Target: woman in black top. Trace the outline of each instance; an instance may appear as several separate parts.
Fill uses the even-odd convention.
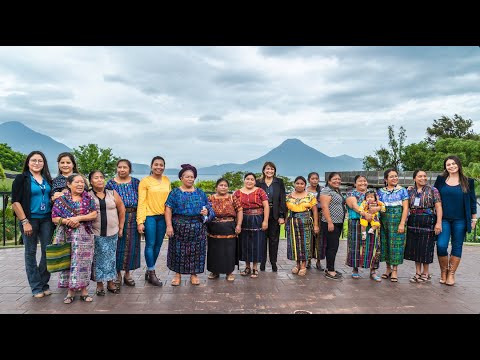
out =
[[[262,177],[257,181],[255,186],[261,188],[267,193],[270,210],[270,214],[268,222],[268,228],[266,231],[266,237],[263,260],[265,261],[260,264],[260,270],[265,272],[267,249],[267,241],[268,243],[268,249],[272,271],[275,272],[278,270],[277,265],[277,259],[280,230],[280,225],[285,223],[284,222],[286,211],[286,193],[284,184],[282,179],[275,176],[276,174],[276,167],[274,163],[268,161],[263,165],[262,172]]]
[[[34,298],[40,298],[51,294],[48,283],[50,278],[50,274],[47,270],[46,263],[46,247],[51,241],[53,228],[51,218],[51,207],[50,195],[52,188],[52,181],[45,155],[39,151],[32,151],[27,157],[25,161],[22,174],[17,175],[12,185],[12,207],[19,221],[25,249],[25,265],[27,276]],[[36,255],[38,239],[40,241],[41,249],[41,256],[40,263],[37,265]]]

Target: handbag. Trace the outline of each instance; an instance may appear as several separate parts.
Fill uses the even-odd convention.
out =
[[[47,270],[51,273],[56,272],[64,270],[69,270],[71,265],[71,243],[65,241],[67,236],[65,230],[60,223],[55,229],[52,239],[52,244],[46,246],[46,252]],[[61,243],[59,238],[62,237],[61,232],[63,232],[63,240]]]

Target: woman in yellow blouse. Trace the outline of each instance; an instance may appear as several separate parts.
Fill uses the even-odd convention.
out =
[[[288,211],[288,215],[286,223],[287,243],[287,258],[290,260],[295,260],[297,264],[292,270],[292,273],[302,276],[306,276],[306,262],[311,259],[312,255],[311,251],[312,247],[312,222],[315,235],[319,233],[317,201],[314,195],[306,191],[306,179],[300,175],[294,180],[295,189],[291,194],[287,195],[286,204]],[[313,220],[310,215],[310,209],[313,213]]]
[[[155,156],[151,162],[151,175],[144,178],[140,181],[139,188],[137,214],[137,226],[138,232],[145,235],[145,258],[147,266],[147,271],[144,278],[151,284],[155,286],[162,286],[162,282],[157,277],[155,273],[155,266],[166,231],[166,225],[164,216],[165,212],[165,203],[171,190],[171,186],[169,178],[163,174],[165,167],[165,160],[160,156]]]

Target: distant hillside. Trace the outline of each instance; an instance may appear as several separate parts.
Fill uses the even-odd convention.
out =
[[[265,161],[271,161],[275,163],[279,174],[290,176],[301,175],[305,176],[312,171],[318,171],[322,177],[325,171],[339,171],[358,170],[362,169],[362,159],[343,155],[336,157],[330,157],[296,139],[287,139],[277,147],[260,157],[242,164],[227,163],[198,169],[198,173],[202,175],[221,175],[230,171],[245,171],[260,172]],[[56,160],[59,153],[72,150],[70,148],[46,135],[36,132],[19,122],[12,121],[0,124],[0,143],[7,143],[12,149],[27,154],[31,151],[37,149],[45,153],[52,173],[57,172]],[[150,165],[133,163],[133,174],[143,175],[150,173]],[[164,174],[173,175],[178,174],[179,169],[167,168]]]
[[[306,176],[309,172],[314,171],[319,172],[322,177],[325,171],[339,171],[358,170],[363,168],[362,159],[351,157],[347,155],[343,155],[336,157],[330,157],[307,145],[297,139],[287,139],[280,145],[259,158],[249,161],[243,164],[234,164],[230,163],[202,168],[198,170],[199,174],[222,174],[229,171],[245,171],[260,172],[265,161],[273,161],[277,167],[277,172],[282,175],[294,176],[295,175],[301,175]]]
[[[67,146],[54,140],[50,137],[37,132],[31,129],[19,122],[13,121],[0,124],[0,143],[6,143],[14,150],[27,154],[34,150],[41,150],[45,155],[49,164],[49,168],[53,173],[56,168],[56,157],[62,152],[72,151]]]
[[[56,164],[58,155],[63,152],[70,152],[73,150],[65,145],[56,141],[50,137],[37,132],[29,128],[20,122],[15,121],[11,121],[0,124],[0,143],[6,143],[14,150],[27,154],[34,150],[41,150],[45,155],[49,164],[49,168],[52,173],[56,173],[58,169]],[[133,171],[138,174],[144,174],[149,173],[150,169],[149,165],[132,163]]]

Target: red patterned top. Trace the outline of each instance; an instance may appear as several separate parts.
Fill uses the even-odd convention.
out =
[[[234,196],[230,195],[226,198],[218,198],[215,194],[209,195],[209,200],[211,203],[217,218],[228,217],[236,217],[237,212],[243,209],[242,208],[239,200]]]
[[[236,190],[233,195],[239,199],[243,209],[250,209],[263,208],[262,201],[268,201],[268,196],[266,192],[261,188],[257,188],[256,190],[249,194],[244,193],[239,190]]]

